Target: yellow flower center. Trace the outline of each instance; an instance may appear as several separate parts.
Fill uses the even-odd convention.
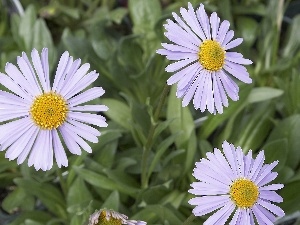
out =
[[[36,125],[43,129],[49,129],[49,130],[57,128],[65,122],[68,111],[67,103],[63,97],[58,94],[51,92],[47,93],[45,93],[35,98],[32,105],[30,109],[30,113],[33,120]]]
[[[234,181],[230,188],[230,196],[232,200],[236,205],[237,206],[241,208],[248,208],[253,206],[257,200],[259,193],[257,185],[255,184],[250,180],[244,179],[246,178],[242,178]]]
[[[120,219],[115,219],[117,218],[110,217],[108,221],[106,218],[106,213],[107,212],[103,211],[100,213],[98,225],[122,225],[122,223]]]
[[[205,40],[201,45],[200,44],[198,56],[199,54],[199,61],[203,67],[207,70],[213,71],[217,71],[221,69],[223,67],[225,60],[225,51],[217,41],[211,40]]]

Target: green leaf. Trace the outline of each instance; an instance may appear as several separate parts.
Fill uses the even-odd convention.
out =
[[[300,194],[299,196],[300,185],[300,181],[295,181],[297,182],[294,182],[286,184],[284,188],[280,191],[280,195],[282,196],[284,200],[283,203],[280,204],[280,207],[282,207],[286,214],[291,214],[296,211],[299,210]]]
[[[129,106],[122,102],[121,101],[110,98],[104,98],[103,97],[102,102],[104,105],[108,106],[109,110],[103,113],[105,114],[105,115],[117,123],[121,126],[127,129],[127,130],[131,130],[131,127],[129,122],[131,121],[131,114]]]
[[[133,22],[134,27],[133,28],[133,32],[136,34],[144,34],[148,32],[153,30],[154,27],[156,22],[161,16],[161,6],[159,0],[129,0],[129,4],[128,4],[130,16]]]
[[[108,190],[118,190],[119,192],[128,194],[133,196],[136,194],[137,190],[136,188],[130,187],[126,185],[123,185],[101,174],[96,173],[87,169],[85,169],[78,167],[74,167],[74,169],[79,176],[87,182],[92,185],[96,187],[99,187]]]
[[[115,211],[119,211],[120,199],[118,191],[113,191],[107,198],[104,203],[103,203],[101,208],[105,208],[115,210]]]
[[[250,149],[256,150],[263,142],[267,136],[272,125],[270,118],[273,116],[275,109],[274,110],[274,105],[270,104],[262,104],[255,108],[254,113],[252,113],[247,121],[246,126],[239,130],[239,134],[235,144],[238,146],[242,146],[241,147],[245,153],[246,152]]]
[[[287,57],[288,58],[294,56],[298,51],[299,53],[300,43],[300,38],[299,40],[300,32],[300,15],[296,15],[293,19],[292,24],[289,30],[289,36],[286,44],[283,50],[283,57]]]
[[[154,170],[154,169],[159,162],[162,156],[170,146],[172,144],[173,144],[178,137],[179,135],[179,133],[175,133],[167,138],[158,145],[156,149],[157,149],[154,156],[153,160],[151,162],[148,172],[148,176],[150,176]]]
[[[257,35],[258,27],[258,23],[254,19],[247,17],[238,17],[237,22],[237,26],[239,31],[240,29],[242,37],[246,45],[250,47],[255,42]]]
[[[176,144],[177,148],[182,148],[187,142],[189,140],[192,133],[195,127],[193,119],[190,111],[188,107],[182,107],[182,102],[181,104],[182,99],[178,99],[176,96],[176,87],[177,86],[173,85],[170,92],[167,105],[167,120],[172,120],[172,123],[170,123],[170,129],[172,134],[175,134],[179,132],[181,133],[180,137],[176,140]]]
[[[35,202],[33,197],[27,194],[25,190],[23,188],[17,187],[15,190],[8,194],[4,200],[3,199],[2,205],[3,209],[10,213],[17,209],[19,207],[26,210],[31,210],[34,208],[34,204]]]
[[[23,188],[27,193],[35,196],[39,198],[42,203],[53,213],[58,216],[62,218],[66,218],[67,216],[65,209],[66,209],[66,205],[64,201],[64,197],[63,197],[61,192],[54,186],[52,184],[46,183],[40,183],[36,181],[27,179],[17,178],[13,180],[18,186]]]
[[[153,220],[154,221],[159,218],[162,221],[168,221],[170,225],[177,224],[182,224],[183,220],[182,218],[179,218],[181,213],[170,210],[168,207],[161,205],[146,205],[148,206],[144,209],[135,214],[132,218],[133,219],[146,221],[150,224],[154,224]]]
[[[253,88],[250,93],[248,97],[248,102],[250,103],[254,103],[269,100],[280,96],[283,94],[283,90],[278,89],[269,87],[256,87],[258,88]]]
[[[126,15],[128,13],[128,9],[123,7],[119,7],[114,10],[110,12],[110,16],[111,20],[117,24],[120,24],[121,23],[123,19]]]
[[[276,170],[279,171],[284,167],[286,162],[288,150],[288,143],[286,139],[281,139],[273,141],[266,143],[262,149],[265,151],[265,155],[266,159],[265,162],[267,163],[271,163],[277,160],[279,161],[279,163],[276,167]]]
[[[300,130],[300,115],[298,114],[287,118],[283,120],[279,123],[277,125],[273,130],[269,137],[268,142],[276,140],[285,138],[287,140],[288,144],[288,154],[287,158],[286,165],[291,167],[293,169],[297,168],[299,166],[300,158],[299,150],[300,142],[299,136]]]
[[[42,224],[46,224],[51,218],[51,217],[48,213],[41,211],[30,211],[26,212],[23,212],[19,215],[18,216],[14,221],[8,224],[9,225],[19,225],[23,223],[24,223],[25,220],[30,219],[34,221],[42,222]]]
[[[29,5],[26,10],[24,14],[21,18],[19,26],[19,36],[22,38],[25,45],[25,50],[27,51],[31,51],[34,44],[32,44],[35,33],[32,31],[34,30],[33,28],[35,24],[36,18],[36,11],[33,5]]]
[[[75,181],[72,184],[69,189],[67,197],[68,212],[73,213],[79,213],[83,210],[82,205],[83,202],[85,206],[86,207],[93,198],[89,190],[86,186],[85,182],[81,178],[77,177]]]

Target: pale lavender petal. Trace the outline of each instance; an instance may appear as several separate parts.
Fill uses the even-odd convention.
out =
[[[202,4],[200,4],[200,6],[196,12],[198,20],[199,21],[203,31],[204,31],[204,33],[206,37],[206,39],[211,39],[210,30],[209,21],[206,11],[205,13],[204,5]]]
[[[85,111],[94,112],[107,111],[108,109],[108,107],[104,105],[85,105],[83,106],[77,106],[69,107],[69,110],[72,111]]]
[[[198,60],[198,56],[194,56],[193,58],[186,59],[179,61],[173,63],[167,66],[165,69],[167,72],[174,72],[193,63],[194,61]]]
[[[41,61],[44,74],[46,82],[46,91],[49,92],[50,90],[50,82],[49,71],[48,54],[48,50],[47,48],[43,48],[42,50],[41,57]]]
[[[86,113],[74,112],[70,112],[68,116],[69,116],[70,119],[74,119],[74,120],[78,121],[95,125],[101,127],[107,127],[107,123],[105,122],[105,118],[103,116],[99,115],[92,114]]]
[[[171,85],[176,83],[187,75],[187,76],[193,74],[197,71],[200,66],[201,65],[197,62],[196,62],[192,64],[179,71],[173,75],[167,80],[167,84],[170,85]]]
[[[193,8],[192,7],[190,3],[189,4],[189,10],[188,12],[185,8],[181,8],[180,11],[181,14],[183,18],[186,22],[197,35],[203,40],[207,39],[206,38],[202,29],[198,21]]]
[[[53,85],[52,87],[52,91],[56,91],[58,86],[59,82],[61,82],[64,77],[65,74],[68,70],[65,69],[69,66],[68,62],[72,63],[73,60],[70,61],[69,54],[67,51],[65,52],[64,52],[60,58],[56,71],[56,72]]]
[[[15,83],[10,77],[5,75],[1,73],[0,74],[0,83],[8,89],[24,99],[25,100],[30,104],[32,101],[32,97],[26,92],[20,88],[20,86]]]
[[[94,135],[95,136],[100,136],[101,134],[98,130],[90,126],[83,123],[79,122],[75,120],[70,119],[69,121],[68,119],[68,122],[77,127],[81,130],[89,133]]]
[[[69,78],[67,85],[65,84],[63,88],[60,90],[60,94],[63,96],[65,96],[69,91],[73,89],[73,88],[77,83],[77,82],[81,80],[84,75],[86,75],[86,74],[90,67],[90,64],[86,63],[85,63],[77,70],[73,76]]]
[[[273,225],[273,223],[260,211],[258,210],[260,209],[256,209],[258,208],[254,205],[251,209],[251,210],[255,217],[259,225],[267,225],[265,224]]]
[[[224,48],[226,50],[233,48],[239,45],[243,42],[243,38],[239,38],[235,39],[232,41],[226,44]]]
[[[261,187],[267,184],[275,179],[278,175],[278,174],[277,172],[273,172],[271,173],[270,173],[263,179],[258,183],[258,186]]]
[[[248,84],[252,83],[252,79],[249,77],[249,73],[246,71],[245,67],[242,66],[237,64],[231,64],[232,67],[228,66],[230,65],[230,62],[227,62],[224,66],[223,68],[232,75],[241,81],[247,84]]]
[[[53,142],[54,153],[57,164],[60,169],[61,167],[62,166],[68,167],[68,161],[67,156],[65,152],[64,148],[61,142],[56,129],[53,129],[52,131],[51,129]]]
[[[101,96],[105,93],[104,89],[101,87],[94,87],[82,93],[75,96],[68,100],[68,104],[70,108],[71,107],[76,106],[81,104],[92,100]]]
[[[229,196],[203,196],[205,197],[201,197],[191,198],[193,199],[189,200],[189,204],[194,205],[198,205],[193,209],[193,213],[197,216],[200,216],[205,215],[215,210],[220,208],[226,204],[229,203],[230,199]]]
[[[0,103],[11,104],[11,105],[15,105],[19,107],[27,107],[31,104],[22,98],[14,94],[4,91],[0,90]]]
[[[235,58],[226,56],[226,60],[224,61],[229,61],[235,63],[243,65],[247,65],[252,64],[252,61],[248,59],[242,58]]]
[[[257,209],[267,217],[271,222],[275,222],[276,218],[275,216],[263,207],[258,204],[256,204]]]
[[[58,129],[60,132],[67,147],[69,151],[73,154],[77,155],[81,155],[81,150],[79,146],[73,138],[73,136],[69,134],[68,130],[66,130],[64,126],[60,126]]]
[[[31,96],[31,97],[35,96],[36,92],[35,94],[34,90],[29,83],[24,77],[21,73],[16,66],[10,63],[7,63],[5,67],[5,71],[14,81],[17,84]]]
[[[253,163],[253,165],[251,169],[251,171],[248,178],[252,180],[255,180],[256,177],[259,173],[263,165],[265,158],[263,149],[262,151],[260,151]]]
[[[30,62],[26,54],[27,53],[22,52],[22,57],[17,57],[17,63],[21,71],[26,79],[28,80],[31,85],[32,89],[34,89],[37,94],[41,94],[42,92],[40,85],[37,79],[36,75]]]
[[[229,224],[230,225],[237,225],[238,223],[237,222],[241,216],[242,212],[241,214],[241,208],[237,208],[237,210],[236,210],[232,219]]]
[[[197,89],[195,93],[195,95],[193,101],[193,102],[195,109],[199,109],[200,108],[201,100],[203,93],[206,77],[207,75],[208,77],[208,75],[205,70],[204,70],[200,72],[204,74],[201,74],[198,80]]]
[[[229,41],[231,41],[234,36],[234,31],[230,30],[229,30],[225,36],[225,37],[221,45],[223,48],[224,48]]]
[[[218,84],[217,80],[217,77],[215,72],[214,71],[212,75],[213,81],[213,91],[215,103],[215,107],[218,112],[218,113],[222,114],[223,112],[223,106],[221,96],[221,90],[220,92]]]
[[[42,64],[38,51],[35,49],[33,49],[31,53],[32,60],[33,64],[38,76],[41,83],[41,85],[44,91],[47,92],[49,91],[47,86],[46,79],[42,65]]]
[[[83,78],[74,85],[72,89],[70,89],[68,93],[64,96],[66,100],[72,97],[82,91],[94,82],[99,76],[99,74],[94,71],[93,71],[91,72],[83,77]]]
[[[257,184],[259,184],[259,182],[265,178],[272,170],[279,162],[280,161],[274,161],[274,162],[266,166],[266,168],[262,171],[263,172],[259,174],[256,179],[252,180]]]
[[[227,203],[226,205],[211,216],[202,224],[205,225],[212,225],[217,224],[224,225],[226,221],[227,221],[229,217],[232,213],[234,209],[235,206],[231,203]]]
[[[33,135],[30,137],[28,142],[19,156],[17,160],[17,164],[19,165],[23,163],[27,157],[29,153],[32,149],[32,147],[34,143],[36,140],[37,136],[39,132],[39,128],[35,127]]]
[[[210,21],[212,33],[212,39],[215,40],[216,40],[217,34],[219,27],[220,18],[216,15],[218,14],[214,12],[211,14]]]
[[[261,199],[258,199],[257,203],[270,211],[276,215],[280,217],[283,217],[285,214],[283,210],[279,207],[269,202],[265,201]]]
[[[283,188],[285,186],[282,184],[270,184],[272,185],[268,185],[263,187],[259,187],[259,190],[278,190]]]
[[[283,202],[283,198],[274,191],[272,191],[260,190],[259,193],[259,198],[269,201],[276,202],[278,203]]]
[[[216,39],[219,43],[222,43],[224,41],[225,37],[225,36],[227,33],[229,29],[230,24],[229,21],[225,20],[221,23],[221,24],[219,28],[218,33]]]

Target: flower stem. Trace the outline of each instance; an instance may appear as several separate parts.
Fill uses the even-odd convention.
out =
[[[64,195],[66,197],[68,192],[67,189],[67,185],[65,180],[62,175],[62,172],[60,168],[58,168],[56,172],[58,177],[59,177],[60,185]]]
[[[192,221],[196,218],[194,214],[193,213],[184,221],[183,225],[187,225],[191,224]]]
[[[148,185],[148,180],[149,176],[147,172],[148,166],[147,161],[152,145],[153,140],[154,132],[156,128],[158,119],[159,119],[160,113],[167,97],[170,89],[170,86],[166,85],[165,86],[162,93],[157,107],[155,111],[153,119],[148,135],[146,143],[143,149],[142,162],[141,168],[142,172],[141,176],[142,184],[142,188],[146,188]]]

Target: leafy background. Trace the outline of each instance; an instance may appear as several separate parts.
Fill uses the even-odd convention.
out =
[[[0,151],[0,225],[79,225],[86,224],[89,216],[97,209],[106,207],[127,214],[130,218],[144,220],[151,224],[178,225],[191,215],[192,208],[187,202],[192,196],[186,192],[194,180],[192,173],[194,163],[215,147],[220,148],[224,139],[247,151],[251,149],[255,152],[264,149],[268,163],[279,159],[279,164],[275,170],[280,173],[276,181],[286,185],[279,193],[285,200],[280,205],[288,215],[276,224],[299,224],[300,198],[300,76],[299,72],[300,52],[300,1],[268,0],[189,0],[196,7],[202,1],[209,13],[216,11],[222,19],[229,20],[236,36],[245,38],[243,44],[236,49],[255,63],[247,67],[254,82],[250,85],[240,84],[240,101],[231,102],[222,115],[212,115],[194,110],[192,106],[182,108],[180,99],[176,99],[173,86],[164,104],[159,104],[161,92],[167,93],[168,89],[164,89],[166,81],[170,75],[163,70],[169,62],[165,58],[154,53],[165,40],[163,26],[166,19],[171,17],[171,12],[179,12],[179,7],[187,7],[187,0],[43,0],[36,1],[23,0],[18,8],[10,0],[1,0],[0,5],[0,71],[3,72],[6,62],[15,62],[17,57],[23,51],[30,53],[33,48],[48,47],[50,63],[53,74],[61,53],[67,49],[74,58],[81,58],[102,75],[94,84],[103,87],[106,91],[104,97],[96,101],[109,106],[110,110],[104,114],[108,119],[109,127],[101,129],[102,135],[97,144],[92,144],[93,153],[79,156],[69,155],[69,167],[60,169],[55,166],[49,172],[36,171],[25,164],[18,166],[15,161],[8,161]],[[148,171],[142,181],[141,176],[141,162],[143,152],[147,147],[151,153],[147,155]],[[202,224],[206,216],[194,220],[193,224]]]

